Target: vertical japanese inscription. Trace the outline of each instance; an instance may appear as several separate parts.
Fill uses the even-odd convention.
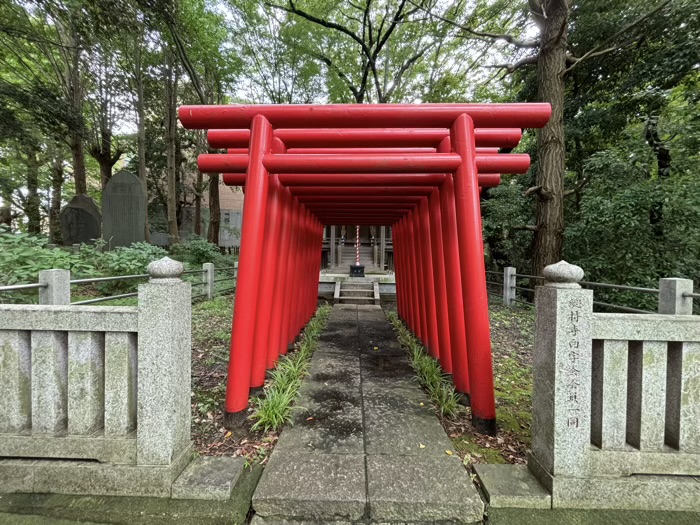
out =
[[[564,369],[566,390],[567,422],[567,428],[578,429],[581,425],[582,408],[581,387],[582,387],[580,362],[582,357],[581,352],[580,337],[581,329],[580,325],[581,319],[581,309],[583,306],[583,301],[579,298],[571,298],[568,304],[571,310],[566,321],[567,325],[566,329],[568,350],[565,354],[566,357]]]

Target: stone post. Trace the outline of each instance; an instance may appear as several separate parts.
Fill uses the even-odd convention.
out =
[[[386,226],[380,226],[380,271],[384,271],[386,263]]]
[[[512,306],[513,304],[516,293],[515,287],[516,283],[516,268],[512,267],[505,267],[503,275],[503,302],[504,306]]]
[[[331,224],[330,228],[330,232],[329,255],[330,259],[329,264],[331,268],[336,267],[336,226]]]
[[[215,267],[213,263],[204,263],[202,266],[203,272],[203,280],[204,292],[208,300],[212,299],[214,295],[214,287],[215,271]]]
[[[668,345],[666,377],[670,378],[666,392],[666,406],[670,408],[666,412],[665,433],[665,444],[687,453],[700,453],[700,434],[697,430],[697,423],[700,418],[700,342],[672,342]],[[670,278],[662,278],[659,282],[659,301],[658,310],[659,314],[678,315],[692,315],[693,305],[693,298],[682,296],[686,293],[693,293],[693,281],[688,279]]]
[[[141,465],[164,466],[170,464],[190,444],[191,340],[191,285],[179,279],[184,269],[183,264],[166,257],[148,264],[149,282],[139,285],[138,296],[139,301],[137,407],[137,463]]]
[[[532,454],[529,463],[530,470],[537,475],[544,471],[553,476],[585,477],[588,471],[589,452],[591,436],[592,326],[592,309],[593,291],[581,289],[578,283],[585,275],[581,268],[562,261],[554,265],[547,266],[544,271],[545,285],[536,288],[535,300],[536,308],[536,321],[534,359],[533,421]]]
[[[70,271],[61,269],[51,269],[39,272],[39,283],[48,285],[44,288],[39,288],[39,304],[46,305],[69,305],[71,300],[70,281]]]
[[[684,297],[683,294],[688,293],[693,293],[693,281],[689,279],[669,278],[663,278],[659,280],[659,298],[658,311],[660,314],[681,315],[692,315],[693,302],[692,297]]]

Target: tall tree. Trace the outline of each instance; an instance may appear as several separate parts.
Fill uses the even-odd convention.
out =
[[[369,102],[384,103],[399,99],[405,94],[406,83],[418,64],[437,43],[447,38],[451,28],[441,21],[426,21],[420,9],[427,9],[429,2],[424,0],[414,4],[407,0],[388,0],[382,3],[367,0],[357,3],[339,4],[333,1],[310,1],[301,2],[290,0],[285,3],[268,2],[269,6],[296,16],[312,37],[297,45],[325,66],[329,72],[328,87],[331,101],[360,103]],[[463,5],[460,1],[455,9],[460,10]]]
[[[536,64],[536,99],[552,104],[552,116],[548,124],[539,131],[536,182],[525,194],[537,197],[535,225],[527,227],[534,233],[532,272],[539,275],[544,267],[561,259],[564,233],[564,177],[566,168],[564,120],[564,109],[567,75],[587,61],[605,56],[638,43],[643,37],[643,26],[651,19],[660,17],[663,10],[667,8],[672,0],[664,0],[638,14],[639,10],[632,10],[632,17],[606,35],[599,35],[599,40],[586,49],[572,50],[568,42],[569,27],[573,0],[528,0],[528,10],[518,12],[499,20],[494,15],[468,16],[464,22],[437,14],[430,9],[424,9],[426,13],[459,27],[468,38],[497,43],[501,46],[501,53],[512,55],[513,61],[489,66],[511,73],[530,65]],[[540,32],[536,39],[522,38],[526,28],[526,16],[533,20]],[[500,6],[488,6],[485,12],[500,8]],[[637,8],[648,4],[639,2]]]

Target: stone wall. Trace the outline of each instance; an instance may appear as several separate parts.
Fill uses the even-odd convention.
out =
[[[30,492],[109,495],[170,496],[172,482],[191,460],[190,424],[191,285],[180,280],[183,268],[181,263],[165,258],[149,265],[150,282],[138,286],[139,307],[70,306],[70,273],[64,270],[43,271],[39,281],[47,284],[40,295],[41,305],[0,305],[0,458],[0,478],[3,492]]]
[[[535,337],[532,452],[528,462],[529,469],[551,494],[553,507],[584,508],[624,508],[697,511],[700,507],[700,340],[700,317],[692,315],[692,298],[683,295],[692,291],[692,281],[681,279],[660,279],[659,314],[605,314],[592,312],[592,292],[578,286],[584,272],[579,268],[562,262],[545,268],[546,284],[536,290],[536,333]]]

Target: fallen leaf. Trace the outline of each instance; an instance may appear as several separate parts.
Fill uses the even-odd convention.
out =
[[[419,443],[419,448],[423,449],[426,448],[426,445],[425,445],[421,443]]]
[[[228,431],[225,435],[224,437],[227,438],[231,437],[232,433],[231,431]]]
[[[305,419],[308,421],[314,420],[314,419],[313,417],[309,417]]]
[[[450,450],[447,450],[445,451],[447,455],[452,456],[455,454]]]
[[[419,403],[420,406],[424,406],[424,403],[422,402]]]

